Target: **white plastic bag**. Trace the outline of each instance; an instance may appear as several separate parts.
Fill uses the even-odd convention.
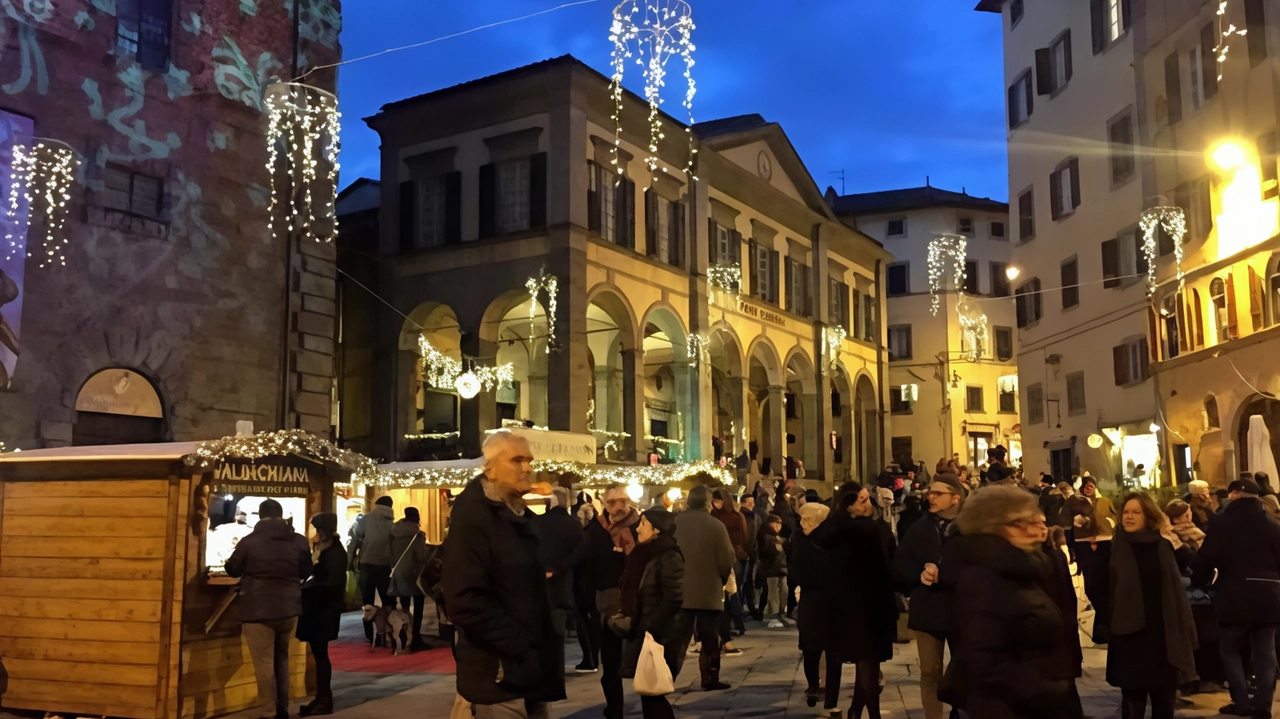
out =
[[[633,689],[636,694],[642,696],[662,696],[674,691],[673,677],[664,657],[664,648],[654,640],[651,634],[646,632],[639,656],[633,681]]]

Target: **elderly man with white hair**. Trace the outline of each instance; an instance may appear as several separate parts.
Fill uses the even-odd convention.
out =
[[[498,431],[484,443],[484,473],[470,482],[455,502],[444,550],[442,584],[446,608],[457,632],[455,648],[457,692],[471,704],[475,719],[539,719],[547,716],[546,702],[564,699],[563,640],[554,623],[545,568],[539,555],[539,542],[533,527],[533,514],[521,497],[531,489],[532,453],[527,441],[511,432]]]

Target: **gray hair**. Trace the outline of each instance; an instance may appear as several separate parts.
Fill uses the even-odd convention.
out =
[[[1003,526],[1020,519],[1031,518],[1041,514],[1037,496],[1021,488],[1009,485],[991,485],[975,492],[968,498],[955,521],[956,527],[963,535],[999,534]]]
[[[517,441],[527,441],[508,430],[502,429],[489,434],[482,446],[485,467],[490,466],[509,445]]]
[[[686,503],[687,509],[706,511],[709,504],[709,497],[710,493],[705,485],[700,485],[691,489],[687,497]]]

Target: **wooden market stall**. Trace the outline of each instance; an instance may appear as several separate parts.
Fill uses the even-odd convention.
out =
[[[0,702],[4,708],[140,719],[200,719],[254,707],[258,703],[255,675],[235,611],[236,582],[215,568],[230,535],[244,535],[262,497],[278,498],[300,532],[313,513],[330,509],[334,481],[345,481],[350,471],[306,451],[241,460],[226,452],[193,465],[198,446],[193,443],[57,448],[0,455],[0,660],[10,680]],[[294,641],[291,652],[292,697],[303,697],[308,692],[308,657],[304,644]],[[225,533],[214,541],[218,523]]]

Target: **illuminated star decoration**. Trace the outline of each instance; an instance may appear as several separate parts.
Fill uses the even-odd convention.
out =
[[[431,344],[424,335],[419,335],[418,342],[422,365],[423,380],[433,387],[441,389],[453,389],[461,394],[474,388],[473,379],[488,392],[500,385],[514,380],[514,372],[512,363],[506,363],[495,367],[477,366],[472,361],[469,369],[464,370],[462,362],[442,353]],[[460,388],[459,380],[468,374],[470,375]]]
[[[965,264],[967,253],[967,239],[961,235],[949,234],[942,234],[931,240],[928,249],[928,274],[931,297],[931,313],[936,316],[940,303],[940,292],[944,290],[949,270],[958,291],[963,292],[966,277]]]
[[[1229,49],[1229,41],[1232,35],[1243,37],[1247,34],[1247,29],[1239,28],[1229,21],[1227,17],[1228,0],[1220,0],[1216,16],[1218,43],[1214,50],[1216,56],[1217,70],[1217,78],[1220,82],[1223,78],[1223,66],[1226,60]]]
[[[526,287],[530,295],[530,339],[534,338],[534,325],[540,292],[546,292],[547,298],[546,313],[547,311],[548,337],[545,347],[546,353],[550,354],[555,338],[555,329],[557,310],[558,281],[555,275],[548,275],[543,268],[538,278],[527,278]]]
[[[615,140],[612,162],[618,175],[622,175],[625,169],[620,165],[617,152],[622,132],[623,90],[622,84],[628,59],[635,57],[635,63],[641,67],[645,85],[644,96],[650,107],[649,117],[650,133],[646,163],[655,178],[660,165],[663,173],[670,171],[657,157],[659,142],[664,139],[660,109],[662,102],[662,89],[666,86],[667,62],[677,54],[683,60],[686,88],[683,103],[689,117],[685,130],[689,140],[689,156],[684,172],[694,180],[693,167],[696,150],[692,131],[693,119],[693,99],[696,93],[696,86],[692,75],[694,46],[691,40],[694,25],[690,6],[683,0],[625,0],[614,9],[610,37],[613,47],[612,58],[613,74],[611,87],[614,103]]]
[[[331,242],[337,237],[338,223],[335,211],[337,193],[340,117],[336,95],[319,88],[298,83],[276,82],[266,88],[264,102],[268,115],[267,142],[269,153],[267,165],[271,186],[269,229],[276,236],[275,212],[278,205],[284,204],[288,211],[287,229],[290,234],[296,233],[324,242]],[[277,167],[282,155],[288,178],[288,193],[283,199],[278,195],[276,183]],[[320,184],[320,165],[323,160],[327,168],[324,184]]]
[[[1182,279],[1183,239],[1187,230],[1185,213],[1182,208],[1174,206],[1157,206],[1143,212],[1140,218],[1139,226],[1143,233],[1143,243],[1142,248],[1147,262],[1148,272],[1147,276],[1148,296],[1155,292],[1156,285],[1156,259],[1158,252],[1157,229],[1163,229],[1173,241],[1177,278]]]
[[[22,257],[39,258],[39,267],[66,265],[65,249],[69,244],[69,239],[61,233],[66,217],[70,193],[80,161],[77,155],[69,146],[55,140],[34,140],[32,146],[13,144],[8,196],[5,241],[6,261]],[[43,234],[40,252],[33,253],[29,244],[14,234],[16,226],[30,227],[34,214],[43,217]]]

